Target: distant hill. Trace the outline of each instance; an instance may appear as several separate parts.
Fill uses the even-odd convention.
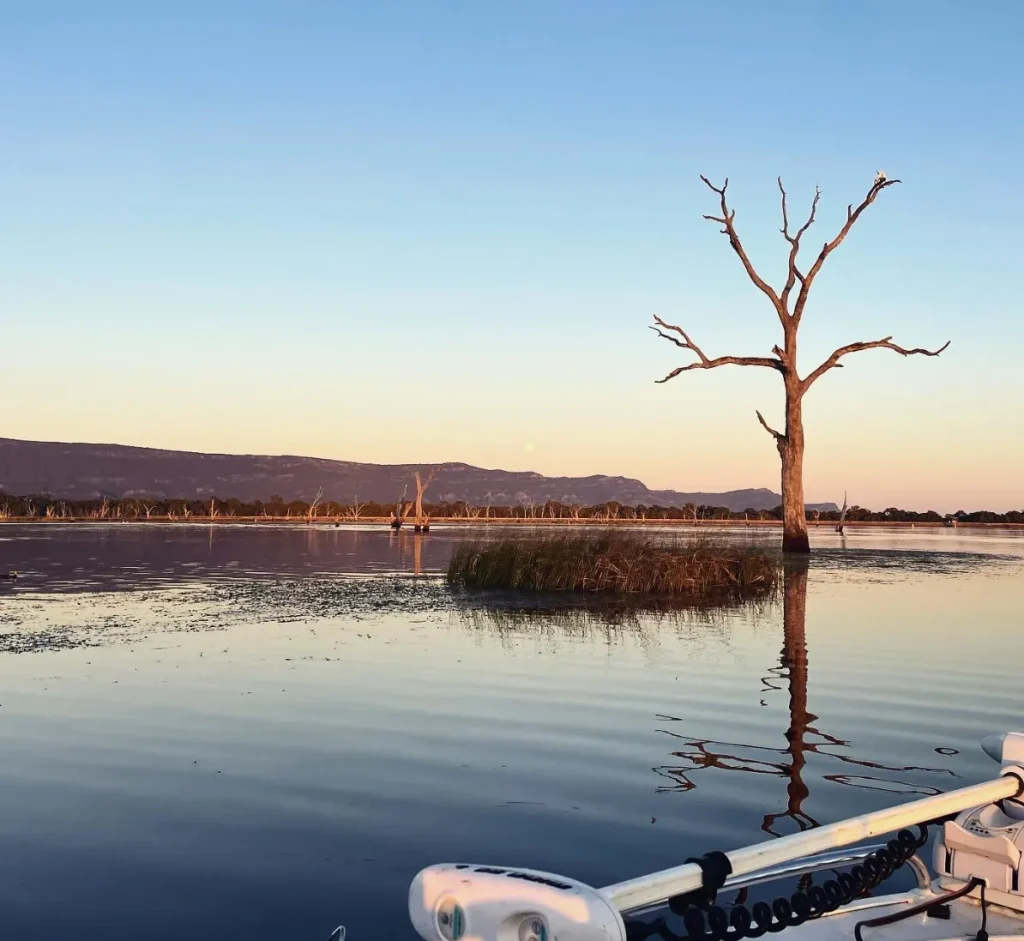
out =
[[[380,465],[306,457],[210,454],[103,444],[38,442],[0,438],[0,491],[23,495],[37,493],[76,499],[99,497],[204,498],[213,497],[263,501],[276,494],[285,499],[311,500],[321,488],[324,499],[347,503],[357,497],[362,501],[384,502],[397,499],[415,471],[427,465]],[[732,510],[771,509],[781,504],[781,496],[765,487],[716,493],[651,490],[636,479],[598,475],[583,477],[547,477],[537,473],[486,469],[456,462],[442,464],[426,496],[431,501],[467,501],[474,504],[516,505],[527,499],[539,504],[549,499],[590,506],[613,500],[629,505],[683,506],[688,503],[727,507]],[[837,509],[832,503],[808,505],[822,510]]]

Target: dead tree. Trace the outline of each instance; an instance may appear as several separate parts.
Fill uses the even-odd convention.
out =
[[[322,487],[320,487],[317,492],[307,511],[307,519],[310,523],[316,518],[319,505],[322,498]]]
[[[426,518],[423,509],[423,497],[427,488],[435,477],[440,467],[434,467],[429,472],[424,480],[420,471],[415,471],[414,476],[416,491],[414,527],[417,531],[424,526],[428,526],[429,522]]]
[[[836,528],[836,532],[842,535],[844,532],[845,521],[848,509],[847,495],[844,491],[844,501]]]
[[[409,511],[411,504],[407,503],[405,499],[408,489],[408,485],[406,484],[400,497],[397,502],[390,521],[391,528],[396,530],[400,528]]]
[[[358,500],[358,496],[354,494],[353,502],[349,513],[350,519],[357,520],[360,518],[362,510],[366,507],[366,500],[362,504]]]
[[[775,441],[781,460],[781,486],[783,501],[783,550],[808,553],[809,545],[803,489],[804,436],[802,402],[807,391],[824,373],[844,365],[840,360],[850,354],[874,348],[889,349],[903,356],[916,355],[937,356],[949,346],[949,342],[935,350],[903,347],[894,343],[890,335],[877,340],[854,342],[838,348],[804,378],[799,375],[797,363],[797,335],[811,289],[827,258],[843,241],[862,214],[875,200],[881,191],[901,181],[879,175],[858,207],[849,204],[845,222],[833,240],[825,242],[809,268],[804,269],[798,263],[801,240],[814,221],[821,191],[816,188],[806,222],[794,233],[790,231],[787,207],[787,195],[780,178],[778,184],[781,196],[782,234],[790,246],[786,281],[780,292],[768,284],[754,268],[740,240],[734,223],[735,211],[729,208],[726,196],[728,178],[719,188],[702,175],[701,180],[719,197],[721,215],[705,215],[704,219],[719,223],[751,282],[771,301],[783,330],[783,343],[773,347],[771,356],[707,356],[682,328],[655,316],[653,329],[661,337],[697,357],[696,361],[675,369],[658,382],[664,383],[689,370],[714,368],[726,365],[755,366],[776,370],[782,376],[785,390],[785,423],[781,432],[769,425],[760,412],[756,412],[757,419]]]

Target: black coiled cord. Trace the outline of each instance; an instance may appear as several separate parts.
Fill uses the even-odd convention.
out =
[[[639,941],[658,936],[668,941],[738,941],[745,938],[756,938],[813,920],[846,904],[874,889],[908,861],[927,841],[927,824],[917,826],[917,835],[904,828],[882,848],[868,855],[863,862],[821,884],[798,890],[788,897],[780,896],[770,903],[761,900],[752,906],[736,905],[729,910],[690,895],[669,900],[669,907],[682,916],[686,934],[676,933],[663,917],[651,922],[626,918],[627,938],[631,941]]]

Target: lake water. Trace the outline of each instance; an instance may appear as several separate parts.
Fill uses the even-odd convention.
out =
[[[537,867],[603,885],[683,860],[985,779],[996,770],[977,745],[990,732],[1023,727],[1024,537],[1011,531],[855,531],[842,544],[831,530],[811,533],[817,550],[808,570],[791,572],[779,602],[717,613],[604,616],[559,609],[532,613],[451,595],[438,575],[462,530],[394,534],[380,529],[133,525],[0,527],[0,573],[16,568],[19,579],[0,582],[0,938],[9,939],[304,939],[323,941],[340,922],[354,941],[412,938],[405,907],[409,880],[426,863],[461,860]],[[777,534],[740,529],[732,538],[775,539]]]

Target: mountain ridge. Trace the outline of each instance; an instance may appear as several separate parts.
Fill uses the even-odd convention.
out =
[[[385,502],[397,500],[406,486],[412,489],[412,472],[427,467],[439,468],[426,496],[429,501],[465,501],[479,505],[513,505],[551,500],[592,506],[614,500],[627,505],[683,506],[688,503],[727,507],[734,511],[771,509],[781,504],[781,496],[768,488],[751,488],[721,492],[683,492],[669,489],[653,490],[635,478],[595,474],[582,477],[551,477],[535,472],[483,468],[457,461],[434,464],[377,464],[294,455],[226,454],[174,450],[107,443],[52,442],[0,438],[0,490],[13,494],[43,493],[73,499],[134,497],[263,500],[277,494],[286,500],[314,498],[319,489],[326,500]],[[812,509],[836,509],[835,504],[807,504]]]

